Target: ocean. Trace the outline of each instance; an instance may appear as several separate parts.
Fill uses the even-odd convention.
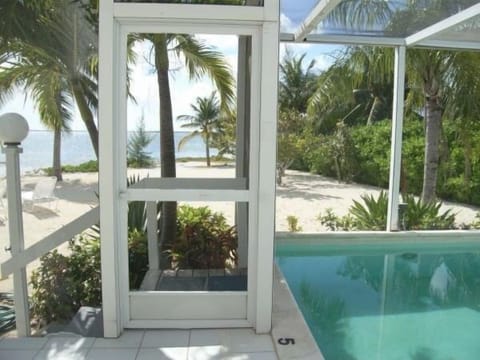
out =
[[[53,154],[53,132],[47,131],[31,131],[22,144],[23,152],[20,156],[20,163],[21,173],[23,174],[43,168],[52,166]],[[63,135],[62,142],[62,164],[77,165],[84,162],[95,159],[94,153],[88,133],[84,131],[72,131],[71,133]],[[176,157],[205,157],[205,146],[203,140],[199,137],[194,138],[185,144],[179,152],[178,149],[178,142],[189,132],[175,132]],[[155,160],[159,162],[160,154],[160,140],[158,132],[152,132],[153,140],[146,149]],[[5,176],[4,154],[0,154],[0,177]],[[211,149],[211,155],[217,155],[216,149]]]

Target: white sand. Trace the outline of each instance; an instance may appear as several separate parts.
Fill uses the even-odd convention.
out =
[[[282,186],[277,188],[276,218],[276,231],[288,231],[286,218],[290,215],[296,216],[304,232],[319,232],[325,230],[317,219],[320,212],[324,212],[328,208],[332,208],[337,215],[346,215],[353,199],[359,200],[362,194],[378,194],[380,189],[361,185],[340,183],[334,180],[320,176],[294,171],[287,171]],[[98,190],[97,181],[98,173],[64,174],[64,181],[57,184],[55,193],[59,202],[38,206],[24,212],[25,245],[27,247],[42,239],[53,231],[68,223],[98,204],[97,196]],[[203,163],[195,162],[177,164],[177,176],[195,178],[233,178],[236,170],[231,166],[218,165],[208,168]],[[468,223],[474,220],[477,209],[473,207],[449,204],[445,204],[444,208],[452,208],[457,215],[457,223]],[[224,213],[229,221],[233,222],[234,204],[230,202],[212,203],[195,203],[195,205],[208,205],[216,211],[220,211]],[[10,258],[10,253],[3,250],[8,244],[8,226],[0,224],[0,263]],[[138,174],[142,177],[146,176],[157,177],[161,174],[159,169],[143,169],[139,170],[131,169],[128,174]],[[22,189],[31,190],[40,177],[36,176],[24,176],[22,180]],[[11,278],[0,281],[0,291],[12,291],[12,283]],[[6,216],[6,209],[0,208],[0,219]],[[39,262],[34,262],[29,268],[37,266]],[[61,250],[65,249],[66,243]]]

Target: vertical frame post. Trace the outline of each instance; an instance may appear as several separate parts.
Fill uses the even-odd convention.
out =
[[[394,93],[392,121],[391,147],[390,164],[389,189],[387,223],[387,231],[399,231],[399,200],[401,169],[402,149],[402,133],[403,127],[404,105],[405,83],[406,59],[406,46],[397,46],[395,50],[394,88]]]
[[[257,333],[265,333],[270,331],[271,327],[273,276],[275,217],[275,188],[276,151],[277,107],[278,68],[279,44],[279,1],[269,1],[269,10],[275,14],[275,21],[264,22],[262,34],[262,74],[260,83],[261,89],[260,128],[259,159],[258,186],[258,250],[257,255],[256,328]]]
[[[24,250],[24,235],[20,178],[19,154],[22,153],[22,149],[16,144],[7,144],[1,149],[5,153],[6,161],[6,168],[8,207],[9,232],[10,244],[12,257],[14,258]],[[22,267],[21,269],[14,271],[13,276],[16,326],[18,337],[31,336],[28,300],[28,292],[26,272],[26,268]]]
[[[116,93],[114,77],[115,66],[114,44],[116,44],[116,34],[113,13],[113,0],[100,1],[99,44],[99,120],[99,154],[99,180],[101,239],[101,262],[103,317],[104,337],[118,337],[123,329],[121,313],[121,299],[119,279],[119,255],[118,234],[119,230],[118,217],[118,181],[116,176],[117,170],[117,133],[114,121],[114,97]]]

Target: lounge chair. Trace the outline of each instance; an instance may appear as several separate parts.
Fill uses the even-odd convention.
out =
[[[57,180],[56,177],[50,177],[39,180],[36,184],[33,191],[22,192],[22,201],[26,209],[33,209],[34,205],[41,203],[50,203],[55,202],[55,211],[57,208],[57,203],[58,199],[55,197],[54,192]]]

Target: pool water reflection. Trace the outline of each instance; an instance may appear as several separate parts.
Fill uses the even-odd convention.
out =
[[[328,255],[319,250],[311,251],[295,251],[293,247],[283,248],[279,246],[277,250],[277,262],[326,360],[451,360],[474,360],[480,357],[480,253],[430,253],[424,249],[420,252],[407,252],[399,254],[370,254],[364,251],[357,255],[338,256],[329,251]]]

